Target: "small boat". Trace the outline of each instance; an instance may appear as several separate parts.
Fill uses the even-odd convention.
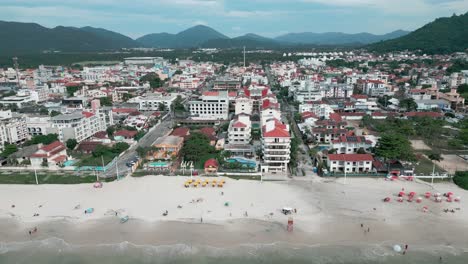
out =
[[[129,216],[128,215],[120,218],[120,223],[125,223],[129,220]]]

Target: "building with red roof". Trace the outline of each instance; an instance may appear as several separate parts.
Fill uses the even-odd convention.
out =
[[[375,145],[372,141],[368,140],[363,136],[341,136],[336,139],[332,141],[332,148],[335,149],[337,154],[355,154],[361,149],[368,152]]]
[[[290,145],[291,137],[289,131],[289,126],[282,123],[276,119],[271,119],[262,123],[266,124],[262,128],[262,141],[263,159],[263,163],[261,167],[262,172],[286,172],[290,159]]]
[[[217,172],[219,167],[217,160],[212,158],[213,159],[208,159],[204,164],[204,169],[206,174],[212,174]]]
[[[56,167],[68,159],[67,158],[66,148],[63,143],[59,141],[55,141],[50,144],[40,147],[30,158],[32,166],[37,168],[46,166],[51,167]]]
[[[114,137],[118,137],[116,136],[123,137],[125,139],[132,139],[136,136],[138,132],[137,131],[129,130],[120,130],[114,133]]]
[[[181,137],[185,139],[186,138],[190,135],[190,129],[186,127],[178,127],[172,131],[170,135],[175,136]]]
[[[369,172],[372,170],[372,166],[374,159],[372,155],[368,154],[328,154],[327,161],[327,165],[331,172],[337,172],[356,173]]]

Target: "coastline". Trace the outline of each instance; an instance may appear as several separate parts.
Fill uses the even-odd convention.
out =
[[[451,254],[464,254],[468,247],[468,238],[464,235],[468,229],[468,225],[465,220],[468,212],[463,202],[468,197],[466,192],[458,189],[455,194],[463,197],[461,203],[435,203],[429,200],[422,203],[431,209],[427,214],[420,210],[422,204],[410,203],[383,203],[380,198],[403,188],[421,193],[432,188],[424,184],[413,182],[385,182],[380,179],[352,179],[346,186],[338,181],[318,182],[265,182],[228,180],[225,189],[185,189],[181,186],[182,178],[155,177],[147,179],[137,179],[105,185],[103,189],[95,190],[90,185],[68,186],[0,186],[0,241],[2,250],[7,252],[13,247],[26,243],[45,243],[53,247],[62,244],[80,247],[107,246],[111,245],[139,247],[145,246],[160,247],[169,246],[178,248],[209,247],[220,249],[230,249],[246,247],[268,247],[279,245],[294,248],[335,247],[358,248],[373,248],[383,254],[393,254],[391,247],[395,244],[408,244],[413,251],[439,251]],[[88,199],[102,198],[91,217],[75,211],[72,207],[75,193],[81,195],[88,195]],[[292,216],[294,220],[294,232],[286,232],[287,217],[278,211],[285,206],[293,206],[299,210]],[[108,215],[105,211],[120,204],[123,211],[131,216],[127,223],[121,224],[118,217]],[[168,217],[161,216],[161,210],[144,210],[152,201],[157,208],[163,204],[170,208]],[[437,184],[436,191],[454,190],[453,184]],[[5,200],[5,193],[14,193],[15,208],[9,208],[10,201]],[[441,212],[444,207],[461,207],[454,215]],[[126,187],[133,187],[134,197],[121,196]],[[40,197],[32,206],[25,206],[33,202],[24,193],[32,193]],[[203,202],[191,203],[192,197],[203,197]],[[38,226],[38,233],[30,236],[27,231]],[[39,217],[32,217],[31,212],[41,209]],[[175,206],[182,201],[186,201],[179,212]],[[224,206],[224,199],[230,199],[229,207]],[[248,218],[242,215],[244,210],[249,210]],[[13,218],[10,210],[15,210],[16,214]],[[203,222],[197,217],[203,214]],[[59,203],[64,208],[55,208]],[[123,200],[114,200],[119,196]],[[64,193],[68,194],[58,200]],[[38,209],[37,204],[43,205]]]

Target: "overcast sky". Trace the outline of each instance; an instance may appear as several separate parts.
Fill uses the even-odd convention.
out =
[[[137,37],[150,33],[164,32],[177,33],[191,26],[202,24],[209,26],[231,37],[249,33],[254,33],[270,37],[292,32],[343,32],[350,33],[367,32],[381,34],[399,29],[414,30],[439,17],[468,12],[468,0],[0,0],[0,20],[28,22],[35,22],[51,28],[58,25],[71,26],[88,26],[100,27],[119,32],[132,37]]]

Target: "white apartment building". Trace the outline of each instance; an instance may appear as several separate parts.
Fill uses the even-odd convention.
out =
[[[331,106],[325,103],[321,102],[308,102],[310,103],[301,104],[299,107],[299,113],[310,112],[314,113],[316,116],[328,118],[329,117],[331,113],[335,113]]]
[[[73,138],[80,142],[92,136],[96,133],[100,131],[105,131],[107,127],[106,124],[106,118],[104,112],[98,112],[94,113],[83,111],[84,112],[79,111],[69,114],[64,114],[57,116],[51,118],[52,123],[52,127],[57,129],[60,141],[65,142],[69,139]]]
[[[249,115],[251,115],[253,110],[253,100],[243,95],[240,96],[238,96],[235,100],[235,115],[238,115],[243,113]]]
[[[189,106],[191,117],[192,119],[213,120],[227,120],[229,113],[229,102],[228,91],[207,91],[209,92],[204,92],[200,99],[195,101],[190,101]]]
[[[364,93],[370,96],[376,97],[380,96],[387,95],[391,92],[388,85],[382,81],[378,80],[366,80],[363,84],[363,85],[362,89]]]
[[[139,104],[139,110],[142,111],[158,111],[159,109],[159,105],[162,104],[164,105],[166,110],[169,110],[172,104],[176,99],[178,94],[172,93],[173,94],[164,95],[161,93],[152,93],[140,97],[136,100]]]
[[[290,160],[290,143],[291,139],[289,131],[289,126],[284,124],[277,120],[272,120],[266,121],[266,125],[262,126],[262,142],[263,162],[261,166],[262,172],[287,172],[288,165]]]
[[[368,154],[328,154],[327,165],[331,172],[344,172],[349,173],[370,172],[372,169],[373,159],[372,155]]]
[[[337,139],[333,141],[332,142],[332,148],[337,150],[336,154],[356,154],[359,149],[362,149],[368,152],[373,145],[373,143],[362,136],[342,136]]]
[[[11,112],[11,110],[6,111],[0,111],[0,148],[4,149],[3,148],[3,144],[6,142],[12,144],[19,143],[25,141],[28,137],[27,127],[26,124],[26,120],[24,117]]]
[[[45,135],[53,133],[57,133],[57,129],[52,127],[51,117],[47,116],[26,116],[26,123],[29,136]]]
[[[229,125],[228,134],[229,144],[249,144],[251,139],[251,123],[250,116],[245,114],[240,114],[239,116],[238,114],[237,119],[232,119]]]

